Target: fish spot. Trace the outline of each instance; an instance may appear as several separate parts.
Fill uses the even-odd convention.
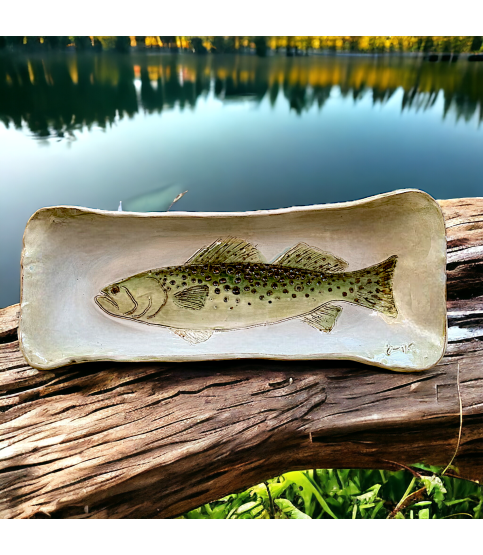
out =
[[[226,281],[226,278],[220,278],[219,283],[222,284],[226,283],[227,279]]]
[[[220,269],[216,267],[212,269],[212,271],[214,274],[218,274],[220,273]]]
[[[213,281],[213,286],[215,286],[215,287],[219,285],[218,281]]]
[[[291,279],[289,282],[289,285],[293,285],[294,283],[293,279],[292,281]]]
[[[372,280],[371,279],[367,279],[367,284],[371,284],[372,282]]]
[[[260,295],[259,298],[261,300],[265,299],[264,298],[264,295]]]
[[[238,305],[240,303],[240,299],[238,298],[235,300]]]
[[[251,288],[251,293],[255,293],[254,294],[256,293],[256,289],[254,287],[252,290]]]
[[[283,292],[285,294],[289,293],[290,292],[286,289],[284,289]]]
[[[308,280],[306,283],[307,286],[310,286],[311,284],[310,280],[309,282]]]
[[[308,298],[309,298],[310,295],[309,294],[305,294],[305,297]]]
[[[356,298],[353,300],[358,303],[360,301],[358,300],[360,299]]]
[[[314,292],[314,288],[313,287],[309,290],[312,292]]]
[[[111,288],[111,293],[115,294],[119,293],[120,290],[118,286],[115,286]]]
[[[203,280],[202,279],[198,279],[198,284],[202,284],[203,282]]]
[[[354,290],[351,286],[349,289],[350,294],[351,293],[355,292],[354,291]]]
[[[233,310],[234,307],[230,307],[230,310]]]
[[[226,269],[226,273],[230,275],[234,273],[234,269],[233,267],[229,267]]]
[[[296,298],[296,294],[294,292],[292,295],[292,298]]]
[[[340,289],[340,286],[337,286],[337,289]]]
[[[168,286],[166,289],[166,291],[169,291],[167,292],[171,291],[171,287]]]
[[[205,278],[206,281],[211,281],[211,279],[212,279],[210,275],[206,275]]]
[[[364,286],[360,285],[358,289],[361,290],[365,289],[364,288]]]
[[[296,290],[294,291],[300,292],[304,290],[302,289],[304,289],[302,285],[298,284],[299,285],[296,285],[294,289]]]
[[[321,285],[321,282],[319,281],[317,281],[316,285],[319,286]]]
[[[224,287],[224,289],[225,291],[229,291],[231,288],[229,284],[226,284]]]
[[[232,289],[232,293],[235,295],[239,295],[240,294],[240,290],[237,286]],[[228,287],[230,286],[225,286],[225,288]]]
[[[225,303],[228,302],[228,297],[224,297],[224,299],[223,299]]]
[[[270,304],[272,304],[272,301],[270,300],[267,302]]]
[[[218,288],[217,287],[214,291],[215,294],[220,294],[220,289]]]
[[[347,292],[344,291],[342,294],[345,298],[347,296]]]
[[[270,296],[274,293],[270,290],[268,290],[266,294],[268,295],[266,296]]]
[[[274,289],[278,288],[278,284],[276,283],[272,283],[271,287]]]
[[[250,302],[246,303],[249,305],[247,306],[251,306],[251,303]]]
[[[176,281],[175,280],[171,280],[170,283],[171,285],[175,285],[176,283]]]
[[[277,296],[273,298],[275,298],[275,300],[280,300],[280,298],[281,297]]]
[[[328,288],[328,291],[331,292],[332,292],[332,288]]]
[[[239,282],[240,284],[241,280],[239,277],[235,279],[234,282],[238,284]]]
[[[380,289],[378,288],[375,289],[376,293],[380,293]]]
[[[259,283],[258,281],[254,283],[255,287],[259,287],[260,285],[260,281]]]
[[[185,280],[187,279],[187,276],[186,275],[182,275],[182,279]]]
[[[181,285],[184,286],[188,285],[187,284],[187,283],[183,281]]]

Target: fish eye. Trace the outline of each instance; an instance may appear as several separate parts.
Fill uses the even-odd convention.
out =
[[[114,294],[120,293],[119,292],[120,290],[118,286],[113,286],[111,289],[111,293]]]

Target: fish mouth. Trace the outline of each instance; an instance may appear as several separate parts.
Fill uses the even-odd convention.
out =
[[[95,297],[95,301],[98,306],[102,309],[108,312],[109,312],[108,307],[107,307],[102,303],[106,302],[110,304],[119,310],[119,306],[116,302],[109,294],[102,292],[100,294]]]

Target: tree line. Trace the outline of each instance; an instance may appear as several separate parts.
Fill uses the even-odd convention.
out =
[[[383,53],[403,53],[408,52],[428,54],[433,53],[477,53],[482,51],[483,36],[198,36],[43,36],[0,36],[0,49],[5,49],[10,51],[55,50],[97,51],[110,50],[126,53],[133,51],[149,49],[173,52],[191,52],[199,54],[212,53],[255,53],[260,56],[266,56],[270,51],[290,56],[303,55],[320,52]]]
[[[2,56],[0,60],[0,121],[6,126],[21,129],[25,123],[35,137],[67,137],[79,130],[93,126],[108,127],[118,118],[131,117],[142,110],[152,113],[171,109],[175,106],[194,108],[199,98],[213,89],[214,96],[224,101],[243,99],[257,103],[266,98],[273,106],[278,98],[299,115],[315,106],[320,110],[329,99],[333,87],[338,87],[341,95],[357,102],[368,94],[374,103],[386,103],[399,89],[403,91],[401,110],[423,110],[431,108],[440,94],[443,98],[443,118],[450,111],[467,121],[476,116],[483,122],[483,74],[475,64],[427,64],[408,58],[386,58],[376,63],[371,59],[346,57],[326,63],[316,58],[304,59],[297,63],[282,57],[274,58],[270,64],[257,62],[257,57],[189,57],[181,61],[171,56],[162,58],[118,56],[69,56],[60,58],[36,56]],[[136,92],[136,80],[140,86]]]

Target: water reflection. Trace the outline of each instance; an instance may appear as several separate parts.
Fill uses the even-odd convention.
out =
[[[248,99],[257,104],[267,97],[272,105],[281,97],[289,110],[301,114],[315,107],[320,110],[329,99],[333,87],[338,87],[342,96],[358,102],[369,94],[374,105],[386,103],[400,87],[403,91],[401,110],[426,110],[433,107],[439,94],[444,98],[443,119],[451,111],[455,112],[457,120],[483,119],[483,67],[460,60],[457,64],[432,63],[411,57],[340,57],[317,56],[305,58],[272,57],[263,59],[249,56],[225,55],[212,56],[162,55],[71,54],[51,53],[0,57],[0,119],[7,128],[26,129],[36,138],[74,139],[76,131],[93,127],[107,128],[119,119],[132,116],[141,111],[158,113],[176,107],[194,109],[199,98],[211,92],[222,102],[235,102]]]

